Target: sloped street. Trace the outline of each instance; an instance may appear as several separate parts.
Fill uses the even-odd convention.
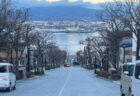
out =
[[[119,85],[113,83],[96,77],[93,74],[93,72],[89,71],[78,66],[66,68],[61,68],[54,70],[47,71],[45,76],[41,77],[35,79],[27,80],[17,83],[17,88],[16,90],[9,93],[10,92],[0,92],[0,96],[119,96],[120,94],[119,90]]]

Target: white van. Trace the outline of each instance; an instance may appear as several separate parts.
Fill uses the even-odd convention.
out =
[[[15,91],[16,87],[16,76],[14,70],[13,65],[9,63],[0,63],[0,89],[5,89],[9,91],[10,92],[13,88]]]
[[[139,92],[140,86],[140,61],[136,61],[135,63],[125,63],[122,67],[121,82],[120,88],[121,92],[121,96],[140,96],[140,90]]]

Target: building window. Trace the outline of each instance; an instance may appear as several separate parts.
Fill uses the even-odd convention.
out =
[[[128,59],[125,61],[129,62],[132,62],[132,59]]]
[[[132,50],[131,52],[131,50],[126,50],[125,53],[125,55],[131,55]]]

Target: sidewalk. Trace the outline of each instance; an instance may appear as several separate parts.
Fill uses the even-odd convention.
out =
[[[28,78],[15,81],[18,83],[23,82],[29,80],[37,79],[48,75],[46,74],[51,71],[51,72],[56,70],[56,69],[60,69],[59,68],[55,68],[55,69],[45,70],[45,74],[43,75],[37,76],[39,75],[33,75],[35,76]],[[60,66],[60,68],[61,68],[61,67]],[[62,66],[62,68],[63,68],[63,67]]]
[[[44,75],[38,76],[36,75],[32,77],[20,80],[15,81],[18,83],[19,83],[29,80],[37,79],[42,77],[47,75],[45,73]]]
[[[106,80],[107,81],[114,83],[118,85],[120,85],[120,80],[117,81],[109,79],[102,77],[96,75],[98,74],[93,73],[95,77]]]
[[[113,83],[120,85],[120,81],[113,81]]]

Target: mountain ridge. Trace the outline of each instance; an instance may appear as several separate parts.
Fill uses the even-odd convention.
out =
[[[44,7],[46,6],[42,7],[38,6],[36,7],[32,7],[30,8],[31,14],[31,19],[38,21],[42,21],[55,20],[53,21],[60,20],[69,20],[84,21],[96,21],[100,20],[96,17],[96,13],[100,12],[104,12],[103,10],[99,9],[91,9],[79,6],[52,6]]]

